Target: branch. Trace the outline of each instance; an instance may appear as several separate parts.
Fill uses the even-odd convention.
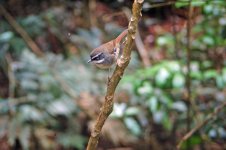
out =
[[[151,65],[151,63],[149,57],[148,51],[145,47],[140,35],[139,30],[138,28],[136,35],[135,42],[137,49],[138,53],[140,56],[144,66],[146,67],[150,67]],[[124,10],[123,11],[126,16],[128,20],[128,22],[131,16],[130,10],[128,8],[124,8]]]
[[[224,103],[218,106],[212,113],[207,116],[205,120],[197,125],[184,136],[183,137],[180,141],[178,145],[177,144],[177,149],[180,149],[183,143],[184,142],[189,139],[192,135],[200,129],[210,121],[215,118],[215,115],[216,117],[218,113],[225,107],[226,107],[226,102],[224,102]]]
[[[6,54],[5,56],[6,62],[7,60],[8,70],[9,85],[9,96],[10,98],[14,98],[15,94],[16,81],[12,67],[12,62],[13,64],[11,56],[9,55],[11,54]]]
[[[43,54],[43,52],[41,50],[31,38],[27,33],[16,21],[7,11],[1,4],[0,6],[0,12],[5,18],[9,23],[20,35],[25,41],[27,43],[28,47],[30,47],[33,52],[38,56],[42,56]]]
[[[134,41],[137,28],[139,19],[142,15],[141,13],[143,1],[145,0],[134,0],[132,11],[133,16],[132,16],[128,26],[128,33],[126,43],[122,55],[117,62],[117,65],[108,83],[107,90],[104,103],[98,116],[93,130],[92,130],[90,138],[87,146],[87,150],[95,150],[97,146],[101,131],[102,128],[106,120],[112,111],[113,109],[113,102],[115,90],[124,73],[124,71],[128,65],[131,57],[131,50],[133,42]]]
[[[137,49],[139,53],[143,63],[145,67],[150,67],[151,65],[151,63],[149,57],[148,51],[145,47],[143,42],[142,41],[139,31],[137,29],[137,33],[136,37],[137,36],[135,40],[135,41],[137,48]]]
[[[9,110],[9,114],[10,120],[14,114],[13,107],[10,101],[9,100],[15,97],[15,93],[16,81],[12,67],[12,62],[13,64],[11,56],[8,54],[6,54],[5,58],[7,62],[8,67],[8,71],[9,87],[9,98],[7,102],[7,103]]]

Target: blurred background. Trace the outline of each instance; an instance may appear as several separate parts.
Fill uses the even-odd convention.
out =
[[[98,69],[92,65],[87,64],[91,50],[103,43],[113,39],[128,26],[128,19],[131,15],[132,0],[21,0],[1,0],[0,15],[0,150],[7,150],[11,149],[20,150],[42,150],[84,150],[87,144],[91,128],[94,123],[104,99],[107,81],[108,71]],[[188,4],[187,0],[145,0],[143,7],[143,16],[139,23],[137,36],[133,46],[132,59],[116,91],[115,98],[114,110],[104,125],[98,147],[99,150],[133,150],[137,149],[170,150],[175,149],[176,145],[187,132],[201,122],[220,105],[225,104],[226,98],[226,6],[225,0],[192,0],[192,15],[190,19],[191,27],[191,45],[190,52],[187,51],[187,36]],[[207,123],[197,132],[190,137],[187,143],[183,144],[181,149],[210,150],[217,150],[226,149],[226,121],[225,117],[226,109],[223,108]],[[190,65],[190,70],[186,68]]]

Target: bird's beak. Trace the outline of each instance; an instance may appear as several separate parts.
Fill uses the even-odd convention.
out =
[[[86,62],[89,63],[93,60],[90,59]]]

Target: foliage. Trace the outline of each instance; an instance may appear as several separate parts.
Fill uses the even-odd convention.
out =
[[[13,97],[0,97],[0,136],[7,134],[9,143],[15,146],[17,138],[21,142],[23,149],[32,149],[32,141],[43,146],[43,149],[56,149],[59,145],[65,149],[84,149],[89,135],[87,129],[92,122],[96,112],[100,107],[100,101],[98,101],[104,93],[108,72],[96,70],[86,63],[90,50],[111,37],[105,37],[101,34],[103,29],[108,34],[117,34],[121,31],[121,27],[109,21],[101,22],[102,28],[95,26],[90,26],[88,31],[86,24],[88,19],[81,20],[86,6],[84,2],[76,1],[76,11],[71,11],[71,3],[66,0],[67,8],[59,7],[49,8],[41,13],[15,18],[46,54],[41,58],[37,57],[27,48],[26,43],[9,25],[6,21],[0,20],[0,72],[8,77],[3,81],[11,86],[6,88],[13,88]],[[116,100],[111,118],[123,124],[132,135],[142,142],[153,137],[161,144],[167,141],[174,147],[176,142],[185,132],[188,107],[185,100],[187,95],[186,90],[186,30],[183,29],[175,35],[171,32],[155,35],[153,46],[150,50],[150,54],[163,52],[166,56],[152,61],[152,66],[140,69],[140,61],[135,51],[132,56],[132,60],[127,73],[123,78],[118,91],[128,95]],[[192,6],[201,8],[201,13],[194,22],[192,29],[192,35],[191,70],[190,74],[191,80],[192,102],[191,107],[192,113],[191,128],[201,121],[225,100],[226,78],[226,66],[225,57],[226,37],[225,4],[224,0],[192,0]],[[190,147],[185,144],[183,148],[191,149],[200,144],[210,141],[220,141],[226,138],[225,123],[225,108],[214,120],[189,139]],[[188,0],[177,0],[174,7],[182,9],[188,6]],[[149,28],[146,22],[141,20],[141,25]],[[115,2],[113,7],[122,5],[122,2]],[[107,10],[102,4],[99,11]],[[118,132],[111,136],[117,138]],[[125,144],[121,141],[116,146]],[[13,78],[8,76],[11,71]],[[6,60],[8,55],[12,60]],[[151,0],[151,4],[157,1]]]
[[[57,71],[61,77],[70,82],[73,87],[70,88],[76,91],[84,90],[84,87],[80,87],[76,86],[76,81],[78,85],[79,77],[77,76],[73,76],[77,73],[68,62],[62,63],[62,57],[51,54],[47,55],[44,59],[44,61],[38,58],[32,53],[26,50],[24,50],[19,61],[12,64],[14,67],[13,69],[17,83],[17,88],[16,92],[19,97],[15,98],[9,98],[8,101],[13,104],[7,105],[1,111],[1,115],[7,114],[10,110],[14,112],[14,115],[10,124],[15,129],[20,127],[22,131],[19,135],[19,141],[23,141],[28,140],[29,134],[25,137],[20,135],[24,133],[23,132],[24,127],[27,128],[47,128],[57,132],[64,130],[65,137],[69,135],[72,131],[79,134],[80,130],[79,131],[80,125],[68,122],[71,117],[76,119],[79,112],[80,111],[73,99],[65,93],[64,89],[60,86],[58,82],[51,73],[49,66],[51,66],[54,71]],[[76,143],[72,142],[66,143],[60,137],[64,135],[59,134],[59,142],[68,147],[77,147],[75,148],[83,149],[81,142]],[[65,130],[61,122],[63,118],[67,120],[68,124],[74,126],[73,128],[69,128]],[[78,135],[77,137],[70,137],[73,138],[84,140],[82,136]],[[27,141],[23,145],[25,148],[29,146]],[[10,138],[17,138],[17,135],[11,135]],[[5,100],[1,100],[1,104],[5,104]],[[47,57],[49,62],[45,62]],[[64,66],[70,66],[72,67],[66,67]],[[10,132],[12,128],[9,128]],[[16,134],[13,131],[12,134]],[[83,75],[85,75],[85,71]],[[10,140],[14,141],[13,139]]]
[[[181,113],[181,116],[185,115],[186,111],[186,104],[181,100],[185,99],[183,94],[185,90],[185,77],[186,69],[185,65],[177,61],[165,61],[160,63],[156,64],[152,67],[144,69],[137,71],[134,75],[127,76],[123,79],[124,87],[131,87],[132,93],[135,93],[139,98],[135,103],[145,103],[139,100],[144,100],[146,105],[144,107],[149,111],[150,115],[153,115],[153,118],[156,123],[160,123],[168,129],[171,129],[172,125],[169,121],[170,121],[170,114],[164,112],[171,112],[176,111]],[[225,68],[219,73],[215,70],[202,67],[206,62],[200,64],[197,62],[191,62],[191,74],[193,88],[191,89],[195,89],[202,85],[202,89],[199,91],[193,91],[196,98],[199,95],[205,95],[204,91],[210,86],[216,86],[218,89],[220,91],[226,87],[226,79]],[[209,88],[210,92],[214,89]],[[136,110],[136,114],[140,113]],[[217,99],[220,101],[222,99]],[[217,97],[217,93],[215,96]]]
[[[170,134],[176,127],[178,131],[183,129],[186,125],[186,119],[187,107],[185,99],[186,79],[186,75],[187,71],[185,61],[181,60],[164,60],[166,61],[157,62],[150,67],[149,68],[141,69],[130,75],[128,75],[123,79],[122,88],[126,90],[133,95],[132,101],[127,104],[117,104],[114,112],[113,113],[113,117],[117,116],[118,117],[127,119],[127,111],[135,107],[132,119],[130,115],[129,118],[134,126],[135,127],[131,128],[132,125],[125,124],[135,135],[139,130],[139,134],[145,134],[145,129],[150,125],[146,123],[152,121],[147,118],[152,118],[155,123],[163,126]],[[223,6],[216,2],[205,2],[195,1],[191,5],[198,6],[203,6],[203,11],[204,15],[199,24],[195,25],[192,29],[192,34],[197,37],[192,42],[192,56],[190,78],[191,76],[192,101],[192,108],[194,111],[192,115],[196,123],[203,119],[205,115],[212,112],[217,105],[221,105],[221,102],[225,100],[224,90],[226,87],[225,61],[220,60],[208,59],[208,51],[222,52],[226,45],[224,34],[225,27],[220,20],[225,20],[223,16],[224,12]],[[159,36],[156,40],[156,49],[167,48],[171,58],[175,57],[174,53],[175,49],[175,41],[173,35],[169,33]],[[214,138],[211,136],[222,138],[224,137],[225,130],[221,125],[225,123],[223,120],[217,119],[217,121],[211,123],[211,125],[206,125],[203,131],[210,138]],[[202,137],[196,134],[189,140],[192,146],[202,143]],[[177,37],[182,37],[186,36],[184,32],[181,32]],[[221,63],[221,69],[216,69],[217,63]],[[182,38],[179,42],[185,44]],[[175,5],[179,7],[180,1]],[[223,117],[223,112],[218,117]],[[185,52],[181,56],[186,57]],[[215,13],[213,9],[217,9]],[[204,57],[204,59],[200,59],[200,57]],[[186,148],[185,144],[182,148]],[[181,48],[186,50],[186,47]],[[220,130],[217,135],[216,132]],[[136,108],[137,105],[141,106]]]

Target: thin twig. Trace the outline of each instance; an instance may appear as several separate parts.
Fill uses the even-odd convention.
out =
[[[25,41],[27,43],[28,47],[30,47],[37,56],[42,56],[43,54],[43,52],[41,50],[31,38],[28,34],[16,21],[7,11],[1,4],[0,7],[0,12],[5,18],[9,23],[20,35]]]
[[[14,98],[15,94],[15,87],[16,83],[15,78],[12,67],[12,59],[10,55],[8,54],[6,54],[5,57],[6,60],[8,65],[8,70],[9,84],[9,96],[10,98]]]
[[[215,118],[215,115],[216,117],[225,106],[226,108],[226,102],[225,102],[217,107],[216,108],[212,113],[207,116],[205,120],[197,125],[184,136],[183,137],[180,141],[178,145],[177,144],[177,149],[180,149],[183,143],[184,142],[188,140],[192,135],[204,126],[210,121]]]
[[[143,43],[141,38],[139,30],[137,30],[137,32],[135,42],[137,47],[138,53],[139,51],[140,56],[142,59],[142,61],[145,67],[149,67],[151,64],[149,57],[149,56],[148,52]]]
[[[10,55],[8,54],[6,54],[5,58],[7,62],[8,67],[8,71],[9,85],[9,98],[7,102],[7,103],[9,110],[9,116],[11,120],[11,116],[12,117],[14,113],[13,111],[13,107],[10,101],[9,100],[15,97],[15,92],[16,82],[12,67],[12,59]]]
[[[142,14],[141,13],[142,8],[143,0],[134,0],[132,12],[133,12],[133,17],[132,15],[131,20],[128,27],[128,33],[124,50],[123,51],[122,55],[119,59],[117,63],[116,69],[114,71],[108,83],[107,90],[104,103],[98,116],[90,137],[87,147],[87,150],[95,150],[97,146],[101,131],[102,128],[106,120],[112,111],[113,109],[113,102],[115,90],[124,73],[124,71],[128,65],[131,57],[131,50],[133,42],[134,41],[138,23],[139,19],[140,18]]]
[[[168,1],[170,2],[160,3],[151,4],[149,5],[144,7],[143,9],[148,9],[160,7],[171,5],[175,4],[177,2],[175,1]]]
[[[138,28],[136,35],[135,42],[137,49],[138,53],[140,56],[144,66],[147,67],[149,67],[151,64],[149,57],[148,51],[145,47],[141,38],[139,31],[139,30]],[[124,8],[123,11],[126,16],[128,20],[128,22],[131,17],[131,13],[129,9],[128,8]]]
[[[189,0],[188,16],[187,27],[187,44],[186,55],[187,59],[186,64],[187,71],[186,76],[186,89],[187,95],[186,99],[187,109],[187,127],[186,131],[188,132],[189,131],[191,127],[190,128],[191,124],[190,116],[191,108],[191,87],[190,70],[191,53],[191,23],[192,11],[191,0]],[[189,146],[189,143],[187,143],[187,146]]]

